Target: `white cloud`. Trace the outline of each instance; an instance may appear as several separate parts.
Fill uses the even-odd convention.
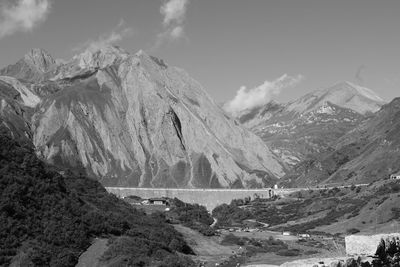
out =
[[[160,12],[163,16],[163,23],[162,23],[164,30],[157,35],[156,43],[153,48],[157,48],[166,41],[174,41],[179,39],[185,36],[184,23],[186,16],[187,7],[189,3],[189,0],[164,0],[164,1],[160,8]]]
[[[287,88],[292,87],[296,85],[304,79],[303,75],[291,76],[285,74],[280,77],[272,82],[266,81],[259,86],[251,89],[248,89],[243,85],[237,92],[235,97],[230,101],[224,105],[224,110],[233,115],[233,116],[237,116],[241,111],[261,106],[266,104],[271,101],[272,97],[280,94],[281,90]]]
[[[49,0],[17,0],[12,4],[4,2],[0,4],[0,38],[5,36],[10,35],[16,32],[21,31],[25,32],[30,31],[34,28],[40,23],[45,21],[49,12],[50,12],[51,4]]]
[[[111,45],[115,45],[122,41],[124,39],[132,35],[133,33],[133,29],[125,26],[125,22],[121,18],[121,20],[117,26],[111,32],[105,33],[99,36],[97,39],[93,40],[89,40],[82,44],[74,48],[73,50],[76,51],[86,50],[95,51],[100,49]]]
[[[188,0],[170,0],[164,2],[160,9],[160,13],[165,16],[164,17],[163,25],[167,28],[171,23],[182,24],[185,18],[186,11],[188,2]]]
[[[182,26],[178,26],[174,28],[173,28],[170,33],[170,36],[175,39],[177,39],[183,36],[184,34],[184,30]]]

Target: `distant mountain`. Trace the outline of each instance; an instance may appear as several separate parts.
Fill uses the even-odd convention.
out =
[[[287,110],[302,113],[307,113],[317,109],[329,102],[340,107],[352,110],[360,114],[372,113],[378,111],[385,101],[378,96],[375,92],[367,88],[356,85],[349,82],[342,82],[336,84],[333,86],[325,89],[312,92],[302,97],[295,101],[288,104]]]
[[[273,184],[285,174],[285,166],[275,154],[255,135],[224,114],[198,83],[183,70],[168,65],[162,60],[148,55],[142,51],[132,55],[117,47],[107,47],[94,51],[86,51],[64,63],[57,63],[46,51],[34,49],[17,63],[0,71],[1,112],[1,120],[13,134],[31,137],[39,156],[51,164],[81,169],[107,186],[150,187],[258,187]]]
[[[284,177],[282,184],[288,186],[295,186],[304,185],[353,183],[356,184],[365,183],[388,178],[390,174],[400,171],[400,98],[396,98],[390,103],[385,105],[373,116],[365,120],[358,126],[343,136],[332,144],[333,149],[322,153],[313,155],[308,159],[304,161],[293,169],[292,173]]]
[[[369,89],[352,84],[348,82],[342,82],[326,89],[314,91],[294,101],[287,104],[281,104],[274,101],[264,106],[242,112],[237,119],[245,126],[261,137],[268,146],[277,154],[282,158],[290,169],[303,160],[310,154],[320,153],[331,148],[333,142],[352,129],[371,114],[377,111],[385,102]]]

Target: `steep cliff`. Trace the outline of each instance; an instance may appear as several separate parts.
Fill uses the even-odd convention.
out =
[[[33,116],[27,118],[33,137],[33,142],[40,157],[53,164],[83,169],[90,175],[98,178],[106,186],[155,187],[256,187],[272,184],[286,172],[280,161],[260,139],[228,117],[224,113],[205,92],[199,83],[194,80],[183,70],[166,65],[162,60],[148,55],[142,51],[132,55],[116,47],[107,47],[96,51],[86,51],[65,63],[55,65],[47,60],[36,60],[33,68],[42,74],[41,78],[23,79],[23,85],[31,94],[23,104],[24,108],[29,105],[35,108]],[[17,73],[16,78],[29,76],[20,71],[10,72],[11,66],[0,72],[9,75]],[[2,80],[7,84],[16,87],[6,80]]]

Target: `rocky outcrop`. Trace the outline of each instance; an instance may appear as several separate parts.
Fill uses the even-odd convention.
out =
[[[194,80],[183,70],[166,65],[163,61],[148,55],[141,50],[133,56],[116,47],[109,47],[95,51],[87,51],[67,62],[53,67],[41,68],[48,65],[39,60],[33,61],[40,66],[33,68],[45,73],[39,83],[34,79],[24,82],[25,86],[32,95],[40,97],[39,103],[34,104],[34,96],[30,98],[35,111],[30,121],[34,144],[39,155],[47,161],[60,166],[66,166],[80,169],[97,178],[106,186],[152,187],[195,187],[199,188],[238,187],[259,187],[273,184],[286,173],[282,163],[259,138],[228,117],[224,113],[205,92],[199,83]],[[18,72],[18,77],[25,76]]]

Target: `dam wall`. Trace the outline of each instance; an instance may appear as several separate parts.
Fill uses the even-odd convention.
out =
[[[290,190],[278,189],[277,190],[268,188],[262,189],[184,189],[162,188],[134,188],[112,187],[106,187],[107,191],[114,194],[119,197],[124,197],[132,195],[134,196],[138,196],[144,199],[164,197],[171,198],[177,198],[187,203],[195,204],[196,203],[205,206],[210,211],[214,209],[217,206],[225,203],[228,204],[234,199],[242,199],[250,196],[252,200],[257,197],[264,198],[270,198],[276,194],[281,195],[288,194],[294,190]]]

